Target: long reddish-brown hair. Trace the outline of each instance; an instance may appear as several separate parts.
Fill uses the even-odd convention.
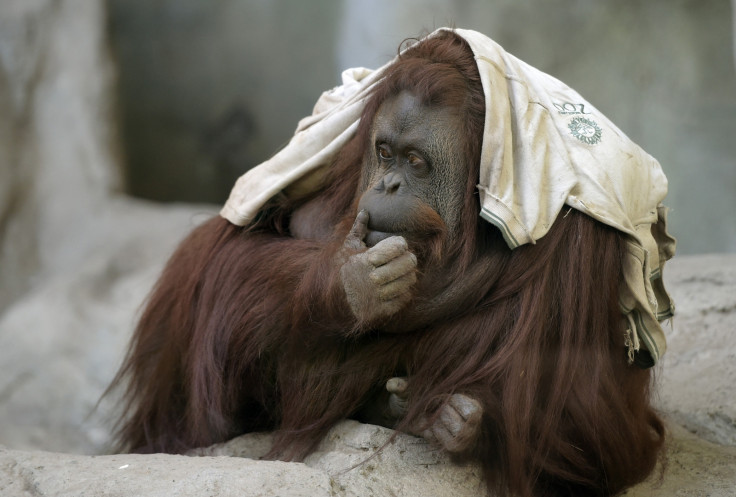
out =
[[[268,205],[252,225],[242,229],[218,217],[194,230],[172,257],[152,293],[135,332],[128,354],[114,384],[126,381],[125,416],[119,431],[122,449],[175,452],[219,442],[246,431],[276,429],[271,456],[293,461],[305,457],[339,419],[360,415],[393,375],[409,376],[409,411],[397,428],[408,429],[435,412],[454,392],[477,398],[484,410],[482,427],[476,443],[458,459],[479,462],[490,487],[517,495],[612,495],[645,478],[654,468],[665,437],[663,424],[649,403],[651,372],[627,365],[618,296],[624,247],[624,235],[572,209],[561,213],[547,235],[535,244],[508,250],[496,228],[480,219],[476,188],[485,103],[475,59],[465,40],[449,31],[426,39],[405,51],[367,102],[358,132],[331,166],[326,186],[310,198]],[[381,327],[360,327],[349,312],[336,269],[335,258],[354,220],[372,119],[382,102],[403,90],[411,91],[429,105],[449,105],[462,111],[465,164],[470,170],[457,240],[438,235],[438,256],[424,259],[415,306],[452,287],[463,297],[444,317],[418,327],[397,317],[392,326],[406,328],[404,333],[387,334]],[[289,216],[302,202],[319,199],[323,222],[335,227],[326,239],[299,239],[289,236]]]

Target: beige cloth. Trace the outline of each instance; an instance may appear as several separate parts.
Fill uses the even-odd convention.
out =
[[[454,30],[469,43],[475,55],[486,99],[486,117],[481,156],[479,189],[481,204],[480,216],[499,228],[510,248],[535,242],[546,234],[565,204],[629,235],[628,249],[619,303],[628,323],[629,358],[644,366],[655,364],[667,348],[660,321],[673,316],[674,306],[663,285],[661,276],[664,262],[674,255],[675,241],[666,231],[666,209],[661,203],[667,193],[667,181],[659,164],[626,136],[593,106],[565,84],[516,58],[486,36],[471,30]],[[291,142],[273,157],[240,177],[220,214],[236,225],[247,225],[268,200],[278,194],[294,195],[319,188],[323,170],[354,134],[366,97],[390,63],[377,70],[353,69],[343,72],[343,85],[324,93],[315,106],[314,113],[300,122]],[[639,353],[642,345],[649,354]]]

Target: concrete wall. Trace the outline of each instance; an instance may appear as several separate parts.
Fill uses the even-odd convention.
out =
[[[510,52],[565,81],[604,112],[643,148],[660,160],[670,180],[671,225],[681,254],[736,251],[736,86],[732,37],[732,7],[727,0],[610,0],[594,2],[575,0],[538,0],[527,2],[508,0],[371,0],[316,1],[286,0],[110,0],[112,41],[121,66],[121,85],[130,192],[155,199],[223,201],[235,177],[271,154],[289,138],[298,119],[308,113],[320,92],[337,84],[341,68],[359,65],[374,67],[387,62],[403,39],[448,24],[480,30],[502,44]]]

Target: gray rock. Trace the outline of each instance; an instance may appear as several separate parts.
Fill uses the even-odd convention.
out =
[[[479,469],[472,465],[461,466],[452,464],[446,454],[420,438],[404,434],[398,434],[392,440],[393,430],[347,420],[337,425],[328,434],[314,453],[307,457],[303,464],[330,476],[335,483],[335,494],[343,496],[388,495],[411,496],[476,496],[483,493],[485,487],[481,481]],[[270,436],[266,434],[248,434],[218,445],[192,452],[197,455],[223,455],[256,459],[264,455],[270,446]]]
[[[80,245],[94,247],[84,251],[85,263],[70,268],[61,267],[17,301],[0,316],[0,421],[0,443],[19,449],[40,449],[64,452],[87,453],[102,453],[109,444],[110,424],[108,417],[114,398],[108,398],[95,410],[95,405],[120,364],[140,306],[178,240],[202,218],[211,216],[215,212],[210,208],[191,206],[154,207],[148,203],[119,198],[110,200],[98,208],[96,218],[88,222],[88,231],[80,234]]]
[[[320,497],[333,495],[332,481],[327,474],[300,464],[277,462],[259,462],[242,458],[214,457],[199,458],[165,455],[149,455],[81,456],[43,452],[8,451],[0,448],[0,494],[6,497],[52,496],[63,497],[118,497],[139,496],[156,497],[245,496]]]
[[[91,237],[89,226],[112,193],[121,191],[122,176],[118,161],[117,136],[112,95],[115,72],[106,44],[104,3],[73,0],[11,0],[0,3],[0,247],[0,311],[36,285],[52,277],[56,270],[80,266],[86,259],[87,252],[101,240]]]
[[[648,481],[629,490],[624,494],[628,497],[733,497],[736,493],[736,447],[726,447],[711,443],[699,438],[674,424],[669,424],[670,438],[667,443],[667,455],[664,472],[655,473]]]
[[[672,420],[710,441],[730,445],[736,445],[736,254],[676,257],[665,269],[665,281],[675,301],[676,311],[672,328],[668,334],[668,350],[664,357],[663,364],[657,373],[660,385],[660,406]]]
[[[270,442],[268,434],[250,434],[221,445],[196,451],[201,456],[147,455],[85,456],[0,449],[0,494],[6,497],[45,496],[124,496],[135,495],[151,497],[174,495],[183,496],[300,496],[366,497],[380,495],[410,497],[439,496],[476,496],[485,494],[477,467],[452,465],[444,455],[418,438],[400,434],[390,443],[391,430],[346,420],[332,429],[315,453],[301,463],[258,461],[244,457],[261,455]],[[655,474],[650,481],[629,490],[625,495],[632,497],[687,497],[692,496],[731,497],[736,486],[736,448],[719,446],[702,440],[680,428],[674,427],[674,437],[668,445],[668,461],[663,479]]]

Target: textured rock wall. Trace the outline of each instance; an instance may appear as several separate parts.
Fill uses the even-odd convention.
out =
[[[111,89],[114,73],[107,49],[103,3],[80,0],[10,0],[0,4],[0,248],[0,309],[58,268],[77,265],[84,260],[80,234],[87,229],[88,221],[111,192],[120,189],[120,172],[117,165],[115,126],[112,118]]]
[[[0,175],[0,385],[0,443],[15,447],[42,448],[61,451],[98,452],[107,440],[109,429],[103,427],[102,416],[88,417],[119,362],[133,324],[133,318],[162,261],[199,212],[214,212],[197,206],[158,208],[116,194],[120,186],[115,127],[112,108],[114,74],[106,44],[104,3],[81,0],[10,0],[0,3]]]
[[[361,497],[386,496],[419,497],[472,497],[485,495],[477,467],[452,465],[443,455],[420,440],[406,435],[399,435],[393,443],[378,451],[390,437],[390,430],[345,420],[331,431],[315,453],[302,463],[258,461],[251,458],[262,453],[269,437],[265,435],[247,435],[223,445],[200,451],[200,457],[169,455],[128,455],[88,456],[0,449],[0,492],[4,497],[102,495],[110,497],[140,496],[145,497],[234,496],[251,497],[277,495],[283,497]],[[736,448],[710,444],[675,426],[674,437],[669,443],[667,468],[662,479],[655,475],[651,480],[631,489],[625,494],[629,497],[732,497],[736,482]]]
[[[726,445],[736,446],[736,255],[709,255],[676,258],[666,269],[665,278],[676,302],[676,314],[668,334],[668,351],[664,359],[662,369],[658,374],[660,382],[660,405],[672,420],[707,440]]]

